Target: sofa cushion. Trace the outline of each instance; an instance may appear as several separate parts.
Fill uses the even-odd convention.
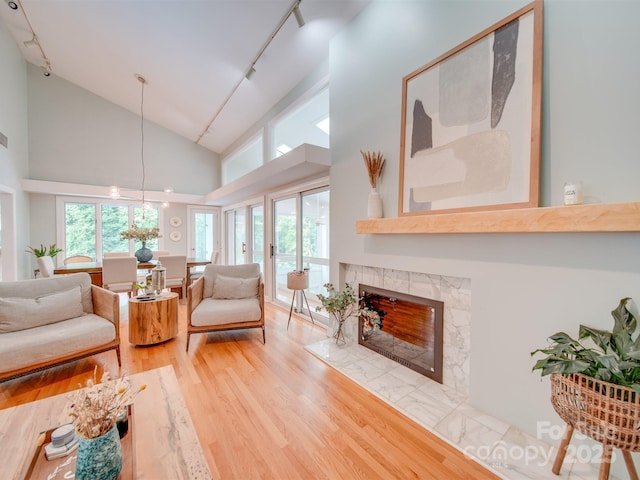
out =
[[[220,325],[232,323],[260,321],[261,317],[260,301],[256,298],[234,299],[226,300],[206,298],[198,305],[191,315],[191,324],[194,326],[203,326]]]
[[[0,333],[11,332],[33,328],[77,317],[83,315],[81,288],[77,286],[71,289],[55,293],[29,298],[10,297],[6,298],[0,298]]]
[[[0,372],[4,372],[57,359],[113,342],[116,337],[115,326],[109,321],[94,314],[87,315],[32,329],[0,334]]]
[[[214,299],[240,299],[256,297],[258,294],[258,288],[260,277],[245,278],[229,277],[222,275],[217,275],[215,279],[212,297]]]
[[[81,288],[83,309],[85,313],[93,313],[91,276],[85,272],[72,274],[56,275],[54,277],[25,280],[0,282],[0,298],[14,297],[17,298],[33,298],[51,294],[71,289],[77,286]]]
[[[260,265],[256,263],[251,264],[231,265],[226,265],[210,264],[206,265],[203,275],[204,279],[203,292],[203,297],[206,298],[212,297],[215,278],[220,275],[237,278],[250,278],[260,276]]]

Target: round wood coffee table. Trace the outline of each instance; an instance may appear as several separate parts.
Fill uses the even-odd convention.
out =
[[[162,293],[161,295],[149,300],[144,300],[134,297],[129,299],[129,343],[136,345],[150,345],[160,343],[174,338],[178,333],[178,294],[174,293]]]

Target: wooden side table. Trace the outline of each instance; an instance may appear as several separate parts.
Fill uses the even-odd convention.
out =
[[[136,345],[150,345],[160,343],[174,338],[178,333],[178,294],[174,293],[163,293],[159,296],[150,300],[141,300],[135,297],[129,299],[129,343]]]

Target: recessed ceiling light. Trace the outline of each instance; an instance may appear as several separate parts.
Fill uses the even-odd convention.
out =
[[[7,3],[10,8],[14,10],[17,10],[18,8],[18,6],[16,2],[12,1],[8,1]]]

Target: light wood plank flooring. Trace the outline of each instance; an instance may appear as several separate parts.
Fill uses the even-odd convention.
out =
[[[190,350],[186,354],[185,305],[179,304],[180,329],[178,338],[157,346],[135,347],[129,345],[126,300],[123,296],[121,325],[123,373],[130,374],[166,365],[173,366],[214,478],[219,479],[491,479],[498,478],[304,350],[305,345],[325,338],[324,329],[312,326],[307,319],[293,318],[287,332],[288,311],[267,304],[267,344],[262,344],[260,330],[253,330],[192,336]],[[84,360],[0,384],[0,409],[73,390],[92,376],[94,368],[98,364],[99,374],[105,369],[118,373],[115,352],[107,352]],[[150,390],[141,395],[154,395]]]

